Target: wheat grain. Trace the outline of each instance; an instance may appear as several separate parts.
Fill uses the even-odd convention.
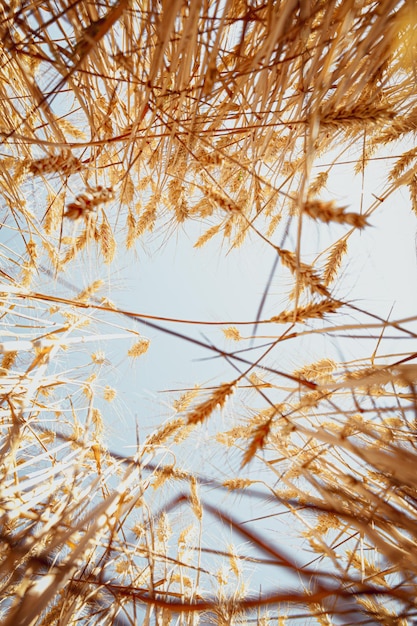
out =
[[[41,159],[23,162],[23,165],[34,175],[40,175],[57,172],[62,172],[66,177],[74,173],[81,171],[82,167],[82,163],[79,159],[69,152],[62,151],[62,152],[56,155],[52,154]]]
[[[248,447],[245,452],[242,460],[241,467],[243,467],[249,463],[253,458],[258,450],[261,450],[264,446],[268,437],[271,427],[271,419],[269,419],[264,423],[259,425],[254,429],[252,438]]]
[[[318,195],[325,187],[327,183],[329,176],[329,171],[320,172],[312,183],[309,187],[308,192],[308,197],[313,197]]]
[[[198,493],[198,486],[195,477],[192,477],[190,483],[190,502],[194,515],[196,516],[197,520],[201,521],[203,513],[200,500]]]
[[[0,369],[4,371],[8,371],[13,365],[18,355],[18,351],[14,350],[12,350],[4,354],[1,362]]]
[[[153,434],[148,438],[147,443],[148,446],[160,445],[163,443],[180,430],[181,430],[185,423],[183,418],[179,417],[175,419],[168,422],[162,426]],[[177,473],[176,476],[181,478],[181,475]]]
[[[308,200],[302,207],[302,211],[307,215],[313,219],[328,223],[332,222],[342,224],[347,224],[356,228],[361,229],[365,227],[368,223],[365,216],[357,213],[345,212],[345,207],[336,207],[333,201],[327,202],[316,200]]]
[[[284,311],[276,316],[270,318],[269,322],[280,323],[290,323],[303,322],[309,319],[323,319],[327,314],[336,312],[343,306],[343,302],[334,300],[324,300],[318,303],[313,303],[303,307],[299,307],[293,311]]]
[[[411,202],[413,211],[417,214],[417,174],[413,174],[413,175],[408,185]]]
[[[67,205],[64,216],[72,220],[77,220],[82,217],[86,219],[96,212],[97,208],[102,204],[111,201],[114,197],[112,188],[104,188],[100,186],[96,188],[87,189],[86,192],[77,196],[74,201]]]
[[[128,356],[132,358],[136,358],[144,354],[148,351],[150,345],[150,341],[147,339],[141,339],[128,349]]]
[[[91,298],[91,296],[97,292],[103,285],[103,280],[99,279],[99,280],[94,281],[87,287],[77,295],[75,299],[81,302],[86,301]]]
[[[199,393],[199,386],[196,384],[195,388],[183,393],[178,399],[174,401],[172,405],[174,410],[177,412],[182,412],[186,410],[189,406],[193,400]]]
[[[215,390],[208,399],[200,404],[192,411],[187,415],[187,424],[197,424],[207,419],[216,408],[222,408],[226,401],[227,397],[233,393],[235,385],[235,383],[224,383],[217,388]]]
[[[343,258],[347,252],[347,242],[345,238],[342,238],[333,245],[328,257],[324,270],[323,277],[323,281],[324,285],[328,286],[336,277],[341,264]]]
[[[240,478],[237,478],[233,479],[229,479],[223,482],[223,486],[232,491],[239,489],[244,489],[252,484],[253,484],[254,481],[247,479]]]
[[[294,253],[288,250],[280,249],[279,254],[282,262],[285,267],[289,268],[292,274],[296,276],[301,287],[307,286],[313,291],[321,294],[322,295],[328,295],[327,289],[323,284],[320,278],[311,266],[308,265],[299,261]]]
[[[116,252],[116,241],[112,230],[106,217],[103,215],[103,220],[98,230],[98,238],[100,245],[101,250],[104,260],[106,264],[110,264],[113,260]]]
[[[277,227],[281,220],[282,216],[281,214],[276,214],[271,218],[269,226],[267,232],[267,237],[270,238],[274,233]]]
[[[239,331],[236,327],[232,326],[227,328],[223,329],[223,332],[226,339],[229,339],[235,341],[239,341],[241,340],[241,336]]]
[[[221,228],[221,224],[217,224],[208,229],[203,235],[201,235],[194,245],[195,249],[201,247],[210,240],[213,236],[219,232]]]
[[[117,395],[117,391],[109,386],[110,385],[106,385],[103,391],[103,398],[108,402],[112,402],[115,398]]]

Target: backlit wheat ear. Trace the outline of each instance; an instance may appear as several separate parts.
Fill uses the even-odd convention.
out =
[[[328,292],[326,288],[323,284],[319,276],[312,267],[302,262],[298,262],[295,254],[289,250],[281,249],[279,251],[280,258],[284,266],[290,269],[291,273],[298,278],[300,286],[310,288],[313,292],[317,292],[323,295],[328,295]]]
[[[329,177],[329,171],[319,173],[308,189],[308,196],[313,198],[319,194],[326,185]]]
[[[248,447],[244,454],[241,465],[242,468],[249,463],[253,458],[258,450],[262,450],[265,444],[270,431],[271,425],[271,420],[269,419],[263,424],[261,424],[254,429],[253,435]]]
[[[323,281],[326,286],[330,284],[336,277],[344,256],[346,255],[347,251],[347,242],[344,237],[334,244],[328,256],[324,271],[323,277]]]
[[[47,156],[41,159],[25,162],[24,165],[28,168],[29,172],[35,175],[41,175],[55,172],[63,174],[67,176],[74,173],[81,171],[83,165],[80,159],[79,159],[69,152],[61,152],[60,154]]]
[[[128,356],[132,358],[136,358],[144,354],[148,351],[150,345],[150,341],[146,339],[141,339],[128,349]]]
[[[82,217],[84,218],[88,217],[91,213],[95,212],[100,205],[111,201],[114,197],[113,188],[107,188],[105,189],[100,186],[94,189],[88,189],[85,193],[78,195],[74,201],[67,205],[67,207],[64,216],[72,220],[76,220]]]
[[[219,232],[221,228],[221,224],[219,224],[212,227],[211,227],[204,233],[201,235],[194,245],[195,249],[203,246],[215,235]]]
[[[239,330],[235,327],[232,326],[227,328],[223,329],[224,336],[228,339],[235,341],[240,341],[241,337]]]
[[[113,260],[115,256],[117,244],[111,227],[106,217],[103,212],[103,219],[101,224],[98,228],[98,238],[101,250],[104,260],[106,264],[110,264]]]
[[[285,311],[271,318],[269,322],[280,323],[289,323],[302,322],[309,319],[322,319],[328,314],[337,312],[344,304],[343,302],[332,300],[323,300],[323,301],[300,307],[293,311]]]
[[[332,222],[342,224],[347,224],[356,228],[360,229],[364,228],[367,224],[365,216],[360,214],[350,212],[346,212],[344,207],[336,207],[334,202],[325,202],[318,200],[309,200],[302,206],[302,211],[307,215],[313,219],[328,223]]]
[[[76,299],[81,302],[89,300],[93,294],[94,295],[103,285],[104,281],[100,279],[95,281],[94,281],[87,287],[76,296]]]
[[[228,397],[233,393],[236,383],[224,383],[214,391],[208,399],[200,404],[192,411],[187,415],[187,424],[196,424],[206,420],[216,408],[222,408],[224,405]]]
[[[378,106],[364,103],[349,109],[345,108],[337,109],[332,111],[328,110],[322,114],[320,121],[323,128],[330,128],[334,130],[339,130],[345,128],[359,129],[369,125],[382,126],[387,122],[395,119],[395,111],[388,109],[386,105],[382,105]]]

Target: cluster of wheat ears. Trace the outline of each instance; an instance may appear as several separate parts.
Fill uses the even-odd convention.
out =
[[[178,624],[417,624],[417,420],[414,318],[387,317],[350,299],[349,251],[371,227],[398,188],[404,203],[417,213],[417,150],[412,141],[417,128],[417,7],[412,0],[11,0],[0,5],[0,120],[1,268],[0,613],[3,626]],[[157,233],[178,238],[190,223],[194,229],[196,254],[216,254],[216,241],[232,255],[262,244],[275,261],[255,318],[219,322],[224,342],[210,338],[204,320],[168,320],[160,310],[147,317],[119,305],[102,292],[120,256],[131,259]],[[154,349],[144,327],[159,337],[183,342],[219,362],[219,380],[189,380],[189,388],[169,397],[172,409],[162,425],[146,430],[144,414],[130,455],[117,454],[109,441],[107,426],[117,391],[109,383],[108,346],[127,336],[126,361],[139,365]],[[370,201],[347,207],[327,191],[338,165],[349,160],[352,179],[364,182],[369,167],[380,159],[384,188]],[[309,363],[305,345],[342,336],[350,360],[324,357]],[[279,271],[284,278],[288,303],[266,313],[265,302]],[[202,437],[220,471],[209,475],[200,470],[198,443]],[[103,275],[76,287],[82,267],[96,268]],[[279,356],[293,345],[293,361]],[[368,337],[366,355],[360,337]]]

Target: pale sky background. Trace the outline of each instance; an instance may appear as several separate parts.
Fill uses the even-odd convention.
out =
[[[138,245],[135,264],[128,260],[116,275],[111,267],[111,297],[120,306],[142,313],[197,320],[220,321],[253,320],[256,315],[274,258],[274,252],[252,232],[241,248],[229,251],[220,238],[215,237],[203,249],[194,249],[193,245],[205,228],[194,222],[190,228],[179,228],[163,244],[164,232],[154,234]],[[371,225],[350,238],[348,251],[334,295],[385,318],[397,319],[415,315],[417,306],[417,268],[416,245],[417,218],[411,209],[408,189],[400,188],[368,219]],[[193,358],[210,356],[194,346],[170,338],[140,325],[140,331],[152,340],[149,352],[136,363],[137,370],[133,375],[137,394],[159,401],[154,391],[164,388],[179,388],[197,383],[209,385],[211,377],[220,371],[233,376],[231,368],[218,360],[199,362]],[[317,349],[322,358],[352,358],[370,353],[370,342],[333,340],[317,337],[303,342],[304,354],[294,353],[294,343],[290,341],[279,347],[283,357],[281,369],[288,371],[317,359]],[[328,196],[352,211],[359,211],[362,179],[357,175],[354,186],[345,166],[337,165],[330,179]],[[310,260],[330,243],[347,230],[344,226],[319,224],[306,219],[303,226],[303,250],[311,250]],[[271,285],[263,317],[267,318],[288,308],[288,294],[291,289],[291,280],[279,267]],[[202,333],[218,346],[231,350],[244,346],[224,339],[221,327],[191,327],[178,323],[169,327],[204,340]],[[366,172],[363,203],[364,211],[374,200],[372,193],[379,196],[382,192],[383,165],[375,160]],[[259,326],[258,335],[282,332],[283,326]],[[407,350],[408,341],[395,342],[395,350]],[[241,327],[241,335],[251,334],[252,327]],[[355,322],[355,312],[349,312],[350,323]],[[274,240],[278,242],[281,234],[278,230]],[[287,247],[292,250],[291,234]]]

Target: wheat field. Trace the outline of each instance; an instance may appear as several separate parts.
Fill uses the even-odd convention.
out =
[[[413,0],[9,0],[0,6],[1,382],[0,613],[3,626],[147,625],[352,624],[417,625],[417,351],[416,300],[411,283],[405,315],[352,297],[358,250],[366,252],[383,237],[386,206],[398,207],[398,221],[417,215],[417,6]],[[206,319],[170,314],[177,310],[163,293],[159,310],[139,309],[123,301],[120,267],[139,268],[144,249],[150,251],[150,263],[162,258],[168,244],[182,248],[189,239],[195,256],[214,266],[222,255],[248,261],[263,280],[251,317],[224,318],[214,293]],[[185,383],[171,388],[162,376],[153,403],[144,405],[141,393],[152,359],[164,360],[174,344],[175,357],[165,365],[171,380]],[[125,372],[134,375],[139,399],[122,401]],[[355,199],[350,205],[337,190],[341,172]],[[245,302],[254,297],[241,285],[239,295]],[[180,375],[180,356],[192,365]],[[389,258],[394,276],[401,259]],[[123,448],[123,428],[132,433]]]

